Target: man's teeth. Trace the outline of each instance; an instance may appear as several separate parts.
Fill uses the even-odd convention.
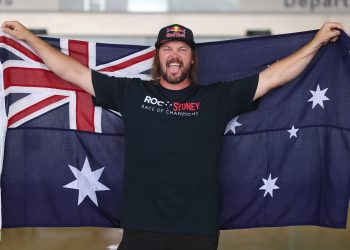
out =
[[[169,64],[169,66],[180,66],[180,64],[178,63],[173,63]]]

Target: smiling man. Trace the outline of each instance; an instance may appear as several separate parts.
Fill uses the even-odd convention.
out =
[[[155,79],[160,76],[159,73],[163,76],[160,79],[162,85],[174,90],[183,88],[190,84],[195,82],[195,67],[192,66],[196,63],[196,57],[194,51],[195,45],[192,32],[188,29],[186,37],[186,28],[179,25],[175,25],[166,27],[160,30],[157,41],[155,45],[157,49],[157,54],[156,54],[153,66],[153,76]],[[168,85],[170,84],[177,85],[175,88]],[[160,63],[160,58],[164,59]],[[191,69],[193,74],[189,74]]]
[[[202,86],[196,83],[195,69],[197,64],[196,47],[191,30],[183,26],[176,24],[165,27],[160,30],[156,44],[156,50],[152,70],[152,81],[137,79],[111,77],[92,70],[58,51],[27,30],[24,26],[13,20],[2,25],[2,30],[26,42],[36,51],[51,70],[60,77],[82,88],[93,96],[94,103],[107,109],[114,109],[122,114],[125,127],[125,165],[121,223],[124,233],[119,249],[124,250],[197,250],[217,250],[219,232],[218,209],[218,164],[223,132],[228,121],[242,112],[247,112],[257,107],[253,102],[271,90],[295,78],[306,68],[321,46],[331,41],[335,42],[340,34],[341,24],[331,22],[325,23],[313,39],[302,48],[285,58],[275,63],[265,70],[254,75],[235,81]]]

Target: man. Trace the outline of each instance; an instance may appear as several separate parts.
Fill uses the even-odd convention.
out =
[[[209,86],[201,86],[195,83],[196,47],[191,29],[176,24],[161,28],[155,45],[157,49],[152,70],[153,80],[149,82],[136,79],[110,77],[91,70],[73,59],[61,53],[31,33],[20,23],[13,21],[2,24],[2,30],[28,43],[39,55],[51,70],[60,77],[82,88],[93,96],[94,103],[108,109],[113,109],[122,113],[125,126],[126,165],[125,169],[121,225],[124,229],[123,239],[118,249],[122,250],[145,249],[172,249],[191,250],[195,249],[208,250],[217,249],[219,229],[218,216],[218,160],[223,132],[228,121],[239,114],[254,109],[252,102],[261,97],[272,89],[282,85],[298,76],[310,62],[322,45],[338,39],[342,26],[338,23],[326,22],[312,40],[302,48],[258,74],[234,82],[213,84]],[[142,132],[138,127],[142,122]]]

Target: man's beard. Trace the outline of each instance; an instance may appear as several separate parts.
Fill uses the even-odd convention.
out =
[[[183,69],[183,70],[180,75],[180,76],[176,78],[172,78],[170,74],[171,73],[167,74],[166,70],[164,71],[161,66],[161,72],[163,79],[167,82],[171,84],[178,84],[184,81],[188,76],[189,70],[190,70],[189,67],[185,67],[183,66],[183,62],[179,60],[175,59],[168,61],[166,67],[168,68],[171,63],[179,63],[179,67],[182,67]]]
[[[188,71],[183,71],[179,77],[174,79],[170,79],[167,73],[162,70],[162,76],[166,82],[170,83],[171,84],[178,84],[182,82],[186,79],[188,75]]]

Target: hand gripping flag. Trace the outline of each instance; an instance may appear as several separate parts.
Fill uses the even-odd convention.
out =
[[[343,33],[338,42],[323,47],[305,71],[297,78],[284,86],[272,91],[262,98],[258,110],[235,117],[228,123],[224,133],[220,172],[220,217],[221,229],[244,228],[268,226],[313,225],[332,227],[345,227],[350,191],[350,114],[350,39]],[[89,95],[78,88],[60,79],[51,73],[31,48],[7,35],[0,33],[0,57],[1,61],[0,98],[1,129],[0,134],[0,153],[5,147],[1,181],[3,226],[7,228],[29,226],[86,226],[119,227],[120,201],[124,159],[123,123],[119,113],[93,106]],[[235,80],[261,71],[276,61],[290,54],[312,39],[315,31],[301,33],[199,44],[197,48],[199,59],[199,79],[201,84],[209,84],[219,81]],[[154,51],[154,47],[106,44],[51,38],[44,38],[53,46],[91,68],[110,75],[148,79]],[[3,145],[5,132],[6,140]]]

